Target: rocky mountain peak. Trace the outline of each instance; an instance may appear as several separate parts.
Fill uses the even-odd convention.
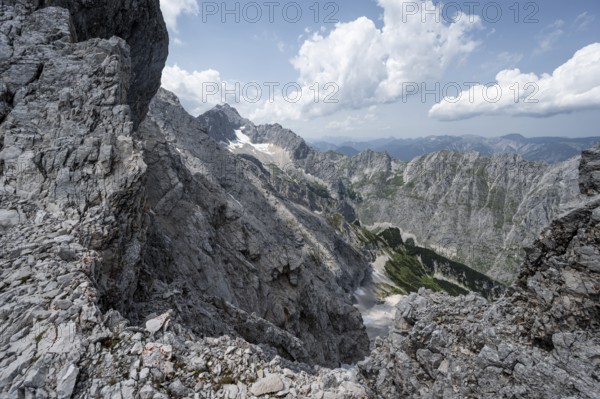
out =
[[[221,104],[217,104],[213,109],[220,110],[229,111],[239,116],[239,113],[236,108],[232,107],[229,103],[225,103]]]
[[[218,105],[201,115],[197,117],[197,119],[211,137],[219,142],[228,143],[237,140],[236,131],[245,126],[253,126],[252,122],[242,117],[236,109],[226,103],[221,105]]]
[[[162,88],[159,88],[154,98],[158,99],[162,102],[167,103],[174,105],[181,106],[180,100],[179,99],[174,93],[165,89],[161,87]]]
[[[215,113],[220,113],[224,114],[227,119],[232,123],[239,123],[243,121],[247,121],[247,119],[243,118],[239,113],[236,108],[233,107],[227,103],[216,105],[213,109],[208,111],[209,112],[213,111]]]
[[[252,144],[272,144],[287,151],[293,159],[305,159],[312,150],[302,138],[292,131],[277,123],[273,124],[256,125],[248,119],[242,117],[236,109],[225,103],[216,107],[197,117],[201,124],[211,137],[219,142],[228,143],[237,140],[236,131],[243,128],[244,135],[248,136]]]

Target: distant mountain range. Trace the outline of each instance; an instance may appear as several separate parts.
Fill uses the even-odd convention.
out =
[[[393,138],[387,138],[364,141],[350,141],[336,142],[332,140],[311,142],[312,146],[322,151],[334,151],[344,155],[353,156],[365,150],[384,151],[394,158],[403,161],[409,161],[419,156],[434,152],[445,150],[460,152],[478,152],[482,155],[487,156],[504,153],[516,153],[531,161],[542,160],[549,163],[561,162],[580,154],[582,150],[590,147],[600,140],[600,137],[567,138],[563,137],[537,137],[527,138],[517,133],[503,136],[491,138],[471,135],[457,136],[431,136],[420,138],[409,138],[405,139]]]
[[[499,281],[507,283],[514,281],[524,257],[523,246],[532,242],[565,204],[573,200],[578,193],[578,177],[579,153],[565,161],[557,161],[578,146],[585,147],[584,141],[595,142],[596,138],[576,139],[546,138],[527,139],[519,134],[493,139],[472,136],[456,137],[443,136],[420,139],[382,139],[364,143],[350,143],[346,146],[340,141],[336,151],[315,149],[293,132],[278,124],[257,125],[239,115],[235,109],[223,104],[199,116],[196,121],[211,137],[233,153],[254,159],[266,169],[298,182],[309,182],[312,191],[321,196],[341,200],[332,211],[340,214],[350,223],[358,216],[361,224],[370,228],[383,224],[400,228],[404,237],[414,237],[416,242],[452,260],[469,266]],[[407,161],[395,159],[390,154],[402,143],[413,143],[413,150],[428,151],[427,143],[434,151],[411,158]],[[340,148],[349,147],[360,152],[352,156],[341,154]],[[453,150],[434,150],[444,143]],[[381,150],[362,149],[367,145],[373,145]],[[526,159],[526,154],[530,158],[543,157],[545,161]],[[295,195],[285,191],[284,197],[290,198]]]

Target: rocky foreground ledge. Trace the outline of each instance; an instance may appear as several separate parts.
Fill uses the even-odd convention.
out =
[[[102,312],[98,306],[98,292],[92,277],[97,255],[76,242],[73,235],[74,223],[57,219],[24,200],[9,202],[3,201],[14,209],[13,220],[20,227],[7,230],[1,237],[0,314],[1,326],[0,367],[0,398],[169,398],[173,397],[230,398],[252,398],[269,394],[292,398],[317,397],[366,397],[366,389],[356,382],[356,369],[334,370],[315,368],[281,359],[273,348],[252,345],[239,338],[200,338],[171,319],[172,311],[145,322],[145,327],[134,327],[116,311]],[[2,220],[7,225],[7,212]]]
[[[176,397],[229,398],[279,397],[292,398],[393,398],[397,397],[492,398],[505,397],[594,398],[599,390],[598,283],[600,202],[593,201],[557,220],[531,251],[520,281],[511,295],[491,304],[475,295],[455,298],[423,291],[408,297],[399,303],[394,331],[384,340],[379,340],[373,353],[355,367],[333,370],[311,367],[282,359],[270,347],[252,345],[239,338],[200,338],[173,321],[171,312],[161,315],[135,328],[116,311],[103,312],[97,307],[98,295],[92,276],[97,256],[78,243],[73,236],[73,223],[59,220],[22,199],[9,203],[18,226],[5,232],[0,240],[3,251],[0,290],[2,329],[0,388],[2,397],[163,398]]]

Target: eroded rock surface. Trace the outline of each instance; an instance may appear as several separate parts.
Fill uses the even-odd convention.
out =
[[[254,158],[234,155],[207,134],[197,120],[186,114],[172,95],[161,90],[144,117],[166,55],[164,26],[156,2],[49,2],[4,1],[0,9],[0,398],[167,398],[172,397],[253,398],[255,394],[287,398],[441,397],[594,397],[599,391],[598,283],[600,203],[589,197],[553,223],[529,253],[517,283],[505,297],[491,304],[476,295],[454,298],[422,291],[400,301],[394,330],[359,367],[329,370],[314,364],[335,365],[363,358],[369,343],[359,313],[351,306],[352,294],[366,274],[367,262],[351,226],[352,209],[339,221],[326,218],[345,204],[338,190],[330,197],[316,195],[300,183],[269,171]],[[582,173],[582,187],[595,187],[595,173]],[[312,157],[300,143],[292,143],[300,160]],[[583,155],[583,167],[592,165],[594,150]]]
[[[475,397],[480,398],[542,397],[553,398],[595,398],[600,390],[600,372],[598,358],[600,351],[599,301],[600,297],[599,254],[600,238],[600,200],[596,197],[588,197],[574,209],[556,219],[529,250],[517,282],[505,297],[491,304],[475,296],[453,298],[423,291],[399,302],[394,331],[384,340],[380,341],[370,358],[358,365],[362,376],[376,397],[453,398]],[[593,175],[583,174],[580,181],[582,187],[594,186]],[[583,153],[583,165],[589,164],[593,151]]]
[[[113,36],[117,36],[129,43],[131,67],[130,87],[127,93],[127,103],[130,107],[133,121],[136,127],[145,116],[149,102],[160,85],[160,78],[168,50],[168,38],[166,28],[158,2],[153,0],[130,0],[125,2],[114,0],[97,0],[93,1],[61,0],[33,1],[21,0],[6,0],[1,4],[14,7],[22,12],[29,13],[48,7],[58,7],[68,10],[71,16],[69,25],[73,41],[81,42],[96,38],[109,39]],[[0,33],[0,47],[5,42],[4,53],[6,58],[20,54],[18,50],[14,53],[10,45],[12,38],[18,31],[18,25],[8,25],[12,28],[6,31],[3,39]],[[36,28],[42,33],[39,37],[53,40],[61,38],[55,36],[54,25],[50,23],[43,26],[43,20],[38,20]],[[29,71],[20,79],[25,83],[38,64],[36,62],[23,67]]]
[[[126,302],[131,294],[127,293],[136,283],[139,258],[143,237],[143,179],[146,167],[142,159],[141,149],[133,138],[135,117],[142,117],[152,94],[137,94],[140,110],[137,115],[128,103],[132,85],[132,59],[129,45],[117,36],[79,41],[77,30],[69,10],[59,7],[39,8],[37,3],[18,2],[14,5],[3,4],[2,41],[8,45],[10,57],[0,61],[0,71],[6,99],[0,132],[2,147],[0,154],[0,193],[4,196],[17,196],[35,203],[42,209],[77,225],[75,233],[87,247],[100,253],[102,259],[96,271],[99,285],[108,292]],[[152,64],[153,68],[161,69],[167,54],[165,50]],[[154,51],[154,45],[149,41],[140,51]]]
[[[145,141],[145,161],[148,166],[146,191],[150,216],[150,222],[143,264],[144,279],[140,283],[129,315],[144,315],[177,306],[179,316],[199,334],[216,335],[225,334],[240,335],[251,342],[270,344],[292,359],[331,365],[355,361],[366,355],[368,341],[360,315],[350,302],[351,295],[365,276],[369,265],[359,252],[337,235],[334,227],[315,211],[336,204],[319,201],[309,194],[296,196],[290,194],[303,190],[298,185],[274,176],[254,161],[234,155],[206,134],[199,122],[184,111],[174,94],[161,90],[151,104],[149,116],[139,130]]]
[[[579,194],[578,182],[580,157],[553,164],[540,161],[528,161],[518,154],[508,153],[486,156],[473,152],[442,151],[420,156],[408,162],[397,161],[386,153],[366,150],[352,157],[330,151],[320,152],[310,147],[301,137],[277,124],[258,126],[241,117],[230,106],[223,106],[197,117],[219,142],[236,141],[235,130],[242,131],[252,145],[234,144],[236,151],[254,153],[265,165],[273,163],[290,176],[308,177],[327,188],[331,196],[352,205],[345,208],[353,211],[347,215],[344,209],[337,210],[349,220],[359,217],[362,223],[369,226],[388,224],[401,228],[405,237],[414,237],[420,245],[429,247],[444,256],[463,263],[501,282],[511,284],[517,277],[519,267],[525,257],[523,247],[532,244],[539,234],[562,209]],[[597,160],[582,165],[582,173],[597,173]],[[227,131],[227,135],[216,136],[218,131]],[[285,149],[285,157],[276,154]],[[257,148],[270,153],[264,156]]]
[[[294,184],[273,179],[252,160],[235,157],[212,140],[167,92],[157,97],[154,115],[139,124],[155,91],[166,56],[166,34],[157,2],[134,1],[124,5],[117,2],[62,2],[57,6],[32,2],[2,3],[1,35],[2,111],[0,130],[0,230],[3,242],[3,308],[6,314],[2,345],[26,337],[21,347],[4,353],[8,370],[3,376],[5,392],[23,392],[23,381],[18,378],[31,364],[31,356],[41,359],[49,348],[36,349],[46,330],[69,328],[78,348],[60,347],[73,355],[45,358],[42,369],[52,372],[30,376],[51,395],[68,396],[74,380],[83,381],[100,374],[105,384],[113,376],[84,367],[89,343],[94,346],[116,331],[100,317],[116,309],[139,325],[173,308],[173,319],[200,336],[242,336],[252,342],[268,345],[289,359],[335,366],[365,357],[369,343],[359,312],[352,306],[351,295],[363,278],[368,264],[352,246],[337,236],[329,222],[315,212],[335,203],[317,199]],[[46,322],[36,327],[31,317],[18,324],[11,312],[25,301],[22,314],[43,308]],[[270,182],[298,194],[295,201],[287,201],[274,190]],[[58,278],[68,270],[77,273],[70,286]],[[93,293],[83,299],[75,288],[84,283]],[[31,280],[31,287],[14,292],[11,288]],[[159,334],[169,327],[164,324],[149,333]],[[34,327],[43,334],[27,335]],[[79,314],[87,305],[86,316]],[[59,374],[59,381],[48,382]],[[42,295],[49,286],[48,298]]]
[[[419,243],[435,250],[440,254],[459,261],[497,280],[510,284],[516,279],[525,254],[522,248],[532,244],[542,230],[560,213],[562,208],[578,195],[578,173],[579,157],[555,164],[528,161],[516,154],[503,154],[485,157],[477,153],[460,153],[444,151],[426,155],[407,162],[392,161],[386,154],[365,152],[348,159],[339,166],[346,171],[354,191],[361,193],[362,201],[357,206],[362,222],[370,224],[388,221],[402,229],[406,236],[414,236]]]

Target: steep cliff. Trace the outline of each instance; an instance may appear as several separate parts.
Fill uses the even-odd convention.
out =
[[[170,308],[178,308],[178,316],[199,335],[239,335],[252,342],[276,346],[282,354],[297,360],[333,365],[351,362],[366,355],[368,343],[359,312],[351,306],[350,297],[367,272],[368,264],[361,254],[336,234],[335,229],[326,218],[315,213],[330,205],[310,192],[297,196],[303,189],[295,183],[274,175],[250,158],[237,157],[206,134],[198,120],[188,115],[171,93],[161,90],[152,103],[150,112],[140,131],[145,140],[145,160],[148,165],[147,190],[150,225],[143,265],[145,277],[136,291],[135,304],[128,314],[144,316],[156,311],[161,313]]]
[[[94,4],[92,12],[78,2],[67,2],[68,9],[32,2],[3,2],[1,42],[5,48],[0,65],[3,115],[1,119],[0,192],[4,195],[35,201],[43,210],[73,221],[75,231],[87,248],[100,252],[100,264],[96,270],[99,285],[117,301],[128,301],[136,282],[140,251],[144,239],[143,184],[145,168],[140,147],[133,137],[137,120],[144,118],[147,107],[159,82],[160,73],[166,58],[167,33],[156,1],[132,1],[129,6],[144,12],[127,12],[118,2]],[[124,24],[144,26],[125,35],[131,44],[116,36],[132,28],[124,28]],[[135,81],[146,75],[148,82],[139,86]],[[148,40],[137,37],[145,32]],[[114,18],[119,12],[124,18]]]
[[[599,332],[600,266],[600,200],[595,196],[586,198],[567,213],[557,218],[528,251],[517,282],[507,296],[491,304],[473,296],[453,298],[424,291],[409,296],[398,305],[395,328],[388,338],[379,342],[371,357],[359,365],[364,381],[372,390],[373,396],[378,398],[401,397],[417,398],[430,397],[459,398],[469,397],[486,398],[533,397],[562,398],[569,397],[594,398],[600,390],[598,355],[600,350]],[[583,165],[598,162],[598,148],[583,153]],[[591,174],[583,174],[580,182],[583,187],[598,184]]]
[[[167,33],[156,1],[131,1],[128,6],[145,11],[139,14],[129,13],[126,20],[115,20],[110,10],[124,7],[120,2],[99,2],[93,18],[75,2],[67,4],[69,9],[32,1],[4,1],[0,6],[0,76],[0,213],[2,217],[2,332],[1,397],[24,395],[23,371],[36,367],[36,381],[30,385],[32,394],[39,388],[42,397],[50,392],[67,398],[73,389],[79,362],[89,343],[93,344],[103,337],[103,328],[98,303],[104,298],[127,304],[137,283],[141,250],[145,238],[144,187],[145,166],[140,145],[134,138],[136,121],[145,117],[145,110],[154,94],[150,88],[131,83],[148,73],[151,87],[157,87],[166,56]],[[125,22],[132,26],[145,23],[149,40],[132,40],[135,50],[119,35]],[[150,57],[143,62],[138,59],[143,54]]]
[[[531,243],[561,209],[578,195],[579,156],[556,164],[528,161],[516,154],[501,154],[488,157],[476,153],[436,152],[416,158],[409,162],[397,161],[384,152],[367,150],[351,157],[331,152],[320,152],[307,145],[301,137],[279,125],[256,125],[241,116],[230,106],[225,105],[214,109],[199,117],[207,130],[228,132],[225,136],[214,137],[223,143],[228,143],[234,152],[252,154],[265,165],[274,165],[290,177],[311,181],[325,188],[332,197],[347,203],[364,225],[377,227],[381,222],[400,227],[405,237],[413,237],[419,245],[427,247],[446,257],[463,263],[499,281],[510,283],[516,279],[518,268],[524,258],[523,248]],[[596,166],[581,166],[587,170]]]
[[[0,5],[0,269],[0,398],[56,398],[281,397],[351,398],[408,396],[485,397],[545,396],[550,397],[592,397],[599,391],[598,284],[600,202],[596,197],[572,205],[574,209],[554,222],[529,253],[517,283],[504,298],[492,303],[474,295],[453,298],[420,290],[401,301],[394,330],[360,366],[329,370],[314,364],[335,366],[365,357],[369,343],[359,312],[351,305],[354,291],[369,278],[369,264],[379,249],[364,228],[356,224],[344,175],[331,174],[344,158],[315,152],[278,125],[260,128],[239,120],[233,130],[205,132],[202,122],[186,114],[172,94],[161,90],[151,102],[166,55],[166,33],[156,0],[124,2],[66,2],[6,1]],[[288,135],[275,145],[292,149],[295,175],[265,165],[249,153],[235,152],[244,136],[266,141],[276,131]],[[583,154],[580,185],[586,194],[596,195],[599,148]],[[384,154],[364,154],[364,173],[395,172]],[[387,246],[400,248],[399,234],[381,232]],[[441,260],[421,252],[422,263],[435,268]]]
[[[401,228],[405,235],[414,237],[420,243],[448,257],[462,262],[503,282],[515,281],[518,267],[524,258],[523,247],[530,244],[561,209],[578,195],[578,173],[579,157],[560,163],[550,165],[542,162],[530,162],[513,153],[484,157],[476,153],[439,152],[426,155],[407,163],[394,161],[386,155],[367,151],[341,162],[338,169],[344,173],[352,190],[361,194],[362,200],[357,205],[359,215],[365,224],[389,222]]]
[[[271,180],[274,189],[287,200],[298,201],[298,190],[290,190],[291,185],[279,184],[286,181],[294,181],[298,186],[308,188],[304,193],[310,193],[322,203],[329,202],[329,206],[321,206],[317,209],[336,226],[336,232],[373,263],[377,260],[389,264],[380,272],[388,278],[385,283],[381,282],[371,286],[368,275],[361,289],[361,293],[370,292],[375,299],[392,293],[403,294],[424,287],[456,293],[460,292],[475,291],[487,296],[493,296],[502,291],[501,285],[464,265],[454,262],[427,249],[413,246],[409,249],[403,246],[399,248],[386,242],[380,235],[397,229],[376,226],[370,230],[363,227],[355,209],[361,209],[361,193],[350,189],[352,176],[383,176],[392,175],[393,161],[387,154],[367,151],[354,158],[347,158],[331,152],[325,153],[314,150],[299,136],[277,124],[269,125],[256,125],[242,116],[233,108],[226,104],[214,108],[197,118],[203,128],[228,151],[256,160],[273,175],[281,178]],[[396,186],[390,185],[378,187],[364,187],[374,190],[374,194],[378,199]],[[345,227],[341,225],[344,221],[353,225]],[[303,202],[310,203],[315,202],[307,198]],[[381,222],[390,220],[382,217]],[[372,266],[371,272],[377,273]]]
[[[138,392],[149,378],[125,377],[119,369],[128,359],[118,346],[126,331],[145,331],[150,346],[154,325],[124,330],[131,322],[142,325],[160,311],[177,320],[181,337],[235,335],[265,345],[290,359],[333,365],[364,358],[370,345],[359,313],[351,304],[351,296],[369,265],[353,248],[334,233],[331,224],[315,212],[335,203],[308,193],[284,202],[271,187],[271,182],[291,193],[303,191],[292,182],[278,181],[251,159],[238,158],[212,141],[169,93],[161,92],[151,117],[145,114],[158,86],[166,55],[167,36],[157,1],[44,3],[17,1],[1,3],[0,36],[1,53],[0,186],[1,296],[0,396],[106,396]],[[164,381],[168,374],[152,366],[152,381]]]

